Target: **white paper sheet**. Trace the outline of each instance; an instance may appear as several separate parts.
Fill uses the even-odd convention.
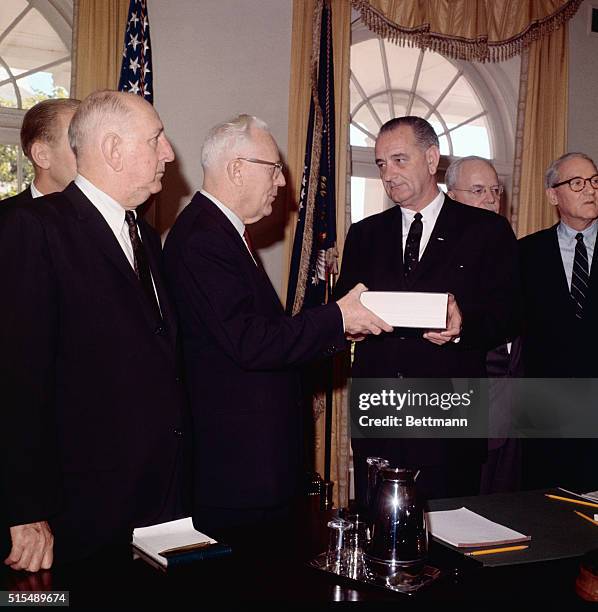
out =
[[[462,508],[456,510],[431,512],[426,514],[428,530],[433,536],[456,547],[472,547],[508,544],[528,541],[532,538],[486,518],[462,506]]]

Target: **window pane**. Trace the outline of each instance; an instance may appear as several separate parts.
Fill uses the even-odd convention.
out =
[[[417,90],[418,94],[434,105],[439,97],[446,88],[457,73],[457,68],[445,58],[440,55],[435,53],[427,52],[424,56]]]
[[[381,180],[377,178],[351,177],[351,223],[358,222],[364,218],[382,211],[394,205],[386,196]]]
[[[490,144],[488,136],[488,132],[485,118],[481,118],[475,122],[461,127],[451,133],[451,137],[453,145],[453,155],[460,157],[471,155],[476,155],[487,158],[491,158]]]
[[[70,55],[69,51],[62,42],[56,32],[42,15],[36,10],[31,10],[17,25],[0,44],[0,54],[9,66],[20,72],[31,70],[50,62],[55,61]]]
[[[357,44],[351,47],[351,71],[367,95],[384,89],[384,78],[378,40],[374,38]],[[354,108],[362,99],[355,90],[350,100],[351,108]]]
[[[11,107],[18,107],[17,99],[14,86],[12,82],[8,82],[0,87],[0,106]],[[4,68],[0,66],[0,83],[8,79],[8,73]]]
[[[364,105],[364,106],[360,108],[353,118],[353,122],[357,123],[373,135],[376,136],[379,130],[379,125],[374,119],[368,107]],[[366,145],[351,141],[351,144],[363,146],[373,146],[373,141],[369,138]],[[367,138],[365,134],[355,128],[356,132],[364,135],[362,136]]]
[[[2,9],[0,12],[0,32],[4,31],[12,22],[28,5],[27,0],[2,0]]]
[[[19,192],[19,186],[17,182],[17,159],[18,149],[17,145],[10,145],[0,144],[0,198],[10,197]]]
[[[483,111],[483,109],[477,98],[477,97],[464,76],[461,76],[438,107],[438,111],[442,116],[447,124],[457,125],[463,121]]]

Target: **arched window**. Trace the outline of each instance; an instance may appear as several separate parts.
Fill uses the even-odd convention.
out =
[[[445,169],[454,158],[470,155],[478,155],[492,160],[507,191],[502,212],[508,208],[511,184],[517,100],[514,84],[517,80],[519,58],[500,64],[479,64],[449,59],[435,52],[397,45],[378,37],[357,20],[352,29],[350,93],[350,140],[352,157],[350,221],[355,221],[393,205],[386,197],[375,166],[373,149],[375,138],[382,124],[395,116],[418,115],[428,120],[439,135],[441,158],[437,180],[442,184]]]
[[[23,156],[19,143],[19,135],[22,119],[27,109],[42,99],[57,97],[68,97],[70,90],[73,1],[69,0],[1,0],[2,8],[0,12],[0,198],[18,193],[31,178],[32,172],[29,162]]]

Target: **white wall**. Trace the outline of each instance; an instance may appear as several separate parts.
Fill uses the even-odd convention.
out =
[[[154,70],[155,105],[162,119],[178,159],[168,166],[163,189],[157,201],[156,224],[161,231],[170,228],[178,212],[201,185],[200,148],[206,133],[213,125],[240,113],[255,114],[268,123],[284,158],[287,146],[288,100],[292,15],[292,0],[149,0],[148,12],[150,21]],[[252,227],[252,236],[275,288],[280,292],[282,285],[283,258],[282,239],[286,217],[283,197],[278,197],[273,215]]]
[[[598,72],[596,68],[598,60],[598,34],[587,34],[589,6],[593,5],[598,8],[598,0],[584,0],[575,16],[571,19],[569,28],[569,108],[568,131],[568,150],[585,152],[598,162],[598,117],[597,113],[598,103]]]

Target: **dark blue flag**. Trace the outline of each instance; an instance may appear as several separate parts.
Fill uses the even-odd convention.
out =
[[[312,90],[304,166],[301,187],[298,217],[294,240],[287,297],[287,312],[294,315],[304,308],[326,303],[331,274],[336,271],[336,217],[335,162],[334,95],[334,81],[332,35],[332,17],[330,4],[323,0],[319,22],[320,36],[319,58],[312,77]],[[317,88],[315,71],[317,69]]]
[[[147,0],[130,0],[127,25],[125,33],[123,56],[118,90],[130,92],[143,97],[153,105],[153,90],[150,33],[147,11]]]

